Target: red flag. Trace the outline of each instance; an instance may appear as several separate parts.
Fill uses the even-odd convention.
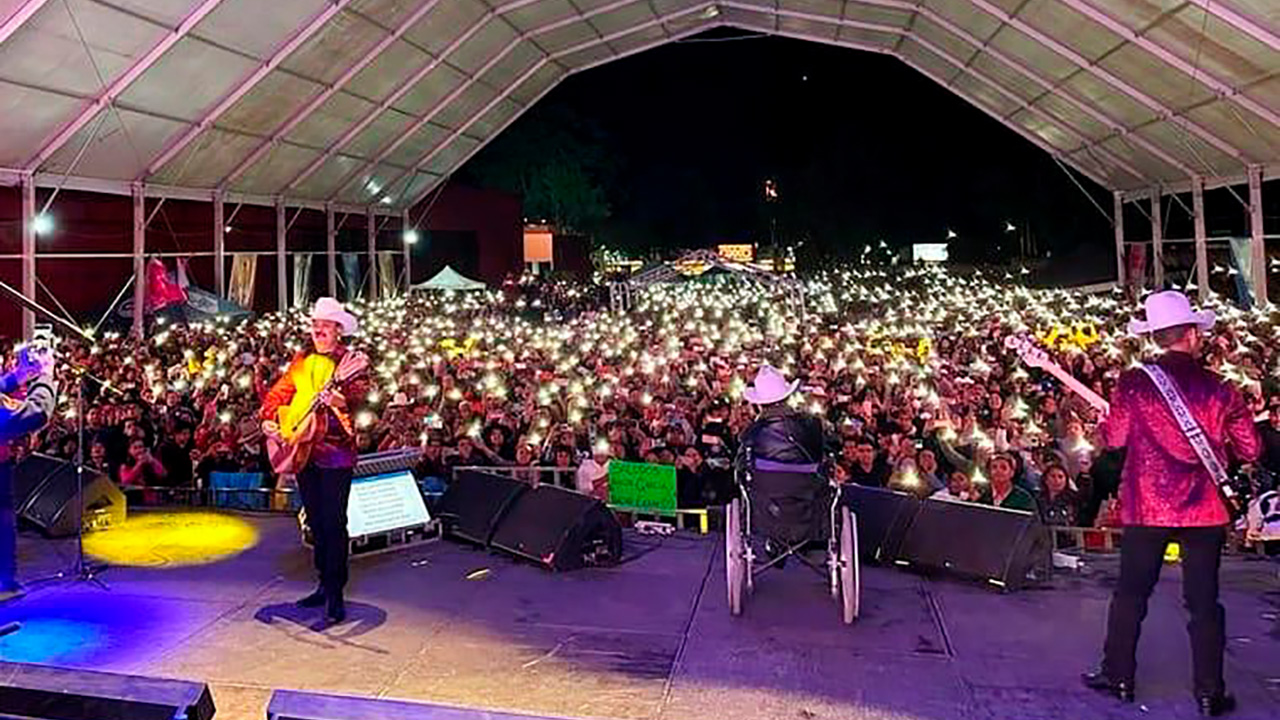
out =
[[[153,258],[148,263],[146,273],[145,302],[145,313],[151,314],[159,310],[172,305],[185,303],[187,299],[186,291],[170,279],[162,262],[158,259]]]

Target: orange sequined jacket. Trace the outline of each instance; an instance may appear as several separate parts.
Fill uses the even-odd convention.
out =
[[[354,467],[357,455],[354,435],[349,433],[330,408],[321,405],[316,411],[326,424],[325,435],[313,448],[309,463],[322,468],[345,468]],[[280,407],[290,403],[298,389],[297,379],[308,357],[316,353],[312,351],[297,354],[289,367],[267,392],[259,415],[262,420],[277,421]],[[356,411],[365,401],[371,386],[366,373],[361,373],[338,385],[338,389],[348,401],[348,418],[354,418]],[[340,347],[327,356],[337,364],[348,350]]]

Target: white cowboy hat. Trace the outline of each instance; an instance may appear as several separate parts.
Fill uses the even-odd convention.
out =
[[[764,364],[759,370],[754,380],[753,385],[744,391],[743,396],[749,403],[757,405],[767,405],[784,400],[796,391],[800,384],[799,380],[788,382],[781,373],[770,365]]]
[[[315,303],[310,318],[314,320],[321,320],[334,322],[340,325],[343,335],[352,335],[356,331],[358,323],[356,317],[345,310],[340,302],[331,297],[321,297]]]
[[[1146,298],[1144,305],[1146,320],[1131,320],[1128,325],[1129,332],[1133,334],[1146,334],[1173,327],[1184,325],[1193,325],[1202,330],[1208,330],[1216,323],[1216,314],[1210,310],[1194,312],[1187,297],[1179,291],[1170,290],[1152,294]]]

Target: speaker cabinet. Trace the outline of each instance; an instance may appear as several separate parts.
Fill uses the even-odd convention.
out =
[[[44,456],[33,456],[25,459],[14,468],[15,508],[19,516],[32,524],[49,537],[69,536],[76,534],[76,524],[82,517],[76,506],[78,480],[75,463]],[[124,521],[126,514],[126,500],[123,494],[105,475],[86,467],[83,474],[83,520],[86,531],[103,528]]]
[[[913,495],[882,488],[849,484],[842,487],[842,500],[856,516],[860,553],[864,560],[876,562],[891,562],[897,558],[903,541],[917,514],[921,501]]]
[[[926,499],[919,504],[919,509],[903,541],[897,558],[913,564],[948,570],[969,577],[981,579],[1010,590],[1018,589],[1028,583],[1030,571],[1042,569],[1047,572],[1051,564],[1051,537],[1037,513],[1004,509],[975,504]]]
[[[590,565],[613,565],[620,559],[622,550],[621,527],[613,513],[598,499],[572,491],[549,485],[541,485],[519,495],[499,522],[492,540],[493,546],[554,570],[571,570]]]
[[[528,484],[507,477],[475,471],[461,471],[449,484],[439,503],[438,514],[444,525],[448,536],[487,546],[491,541],[501,519],[517,498],[530,489]]]
[[[25,720],[211,720],[216,712],[207,684],[92,671],[76,670],[40,665],[0,662],[0,718],[14,718]]]

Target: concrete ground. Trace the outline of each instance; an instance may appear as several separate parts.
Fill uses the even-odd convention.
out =
[[[862,618],[844,627],[820,577],[794,565],[762,576],[740,619],[727,614],[721,536],[683,535],[663,540],[627,535],[631,561],[617,568],[556,574],[453,543],[441,542],[353,561],[348,622],[324,629],[318,611],[298,611],[291,602],[312,588],[309,560],[290,517],[244,516],[260,530],[258,545],[230,559],[199,567],[112,568],[104,575],[109,591],[87,584],[39,583],[26,598],[0,606],[0,624],[18,619],[23,630],[0,640],[0,658],[205,681],[212,685],[220,720],[258,720],[274,687],[440,702],[551,715],[614,718],[826,719],[1193,718],[1189,689],[1189,657],[1176,570],[1169,569],[1153,600],[1140,650],[1139,705],[1123,706],[1080,689],[1076,674],[1096,659],[1115,562],[1102,558],[1080,573],[1055,578],[1051,587],[1004,595],[975,583],[878,568],[866,568]],[[1280,585],[1274,564],[1229,558],[1222,574],[1228,614],[1228,682],[1241,701],[1240,718],[1275,718],[1280,712]],[[24,578],[66,566],[75,544],[29,537],[19,543]],[[467,579],[487,567],[487,577]]]

